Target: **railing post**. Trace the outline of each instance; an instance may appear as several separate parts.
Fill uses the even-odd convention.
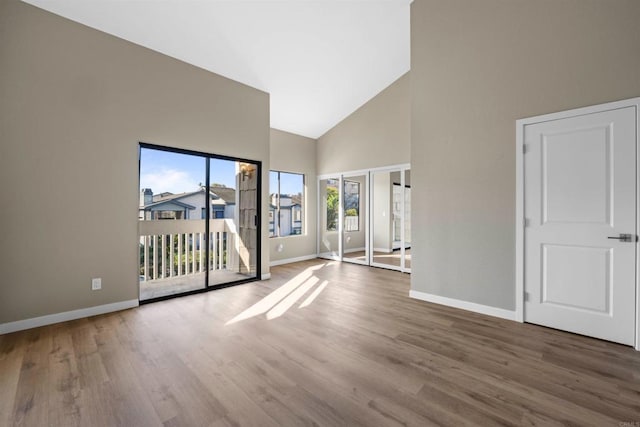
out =
[[[199,255],[199,272],[203,272],[204,270],[203,264],[205,251],[203,250],[205,242],[203,238],[204,237],[204,233],[199,233],[200,248]]]
[[[144,280],[147,281],[149,280],[149,254],[150,236],[143,236],[143,242],[144,240],[143,249],[143,270]]]
[[[195,274],[197,270],[196,267],[196,247],[197,247],[196,243],[196,239],[197,233],[190,233],[191,235],[191,247],[192,257],[191,255],[192,261],[192,267],[191,272]]]
[[[218,263],[218,269],[221,270],[223,269],[224,253],[223,246],[224,242],[222,237],[223,235],[222,231],[217,233],[218,237],[218,258],[219,256]]]
[[[153,235],[152,237],[153,243],[153,279],[158,279],[158,267],[157,269],[158,261],[158,242],[157,235]]]
[[[227,269],[233,269],[234,261],[235,235],[234,237],[233,233],[227,232],[227,266],[226,264]]]
[[[217,255],[218,257],[217,239],[216,232],[211,232],[210,237],[211,235],[211,261],[210,270],[216,270],[217,268]]]
[[[170,277],[174,277],[174,236],[172,233],[170,236],[170,242],[169,259],[170,273]]]
[[[161,246],[162,250],[162,264],[161,262],[162,268],[162,278],[166,278],[166,257],[167,259],[166,252],[166,235],[163,234],[161,237],[162,238],[162,242]]]
[[[183,238],[183,234],[178,234],[178,247],[177,264],[178,262],[177,272],[178,276],[182,276],[182,262],[183,256],[182,252],[183,244],[182,246]]]

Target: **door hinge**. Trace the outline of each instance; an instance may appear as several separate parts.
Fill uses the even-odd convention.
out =
[[[523,227],[529,227],[530,225],[530,219],[526,218],[523,218]]]
[[[527,302],[530,300],[530,294],[527,292],[525,292],[524,295],[524,301]]]
[[[522,150],[523,154],[525,154],[529,151],[528,146],[530,144],[523,144]]]

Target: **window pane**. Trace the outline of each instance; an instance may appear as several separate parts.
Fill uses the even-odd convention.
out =
[[[328,178],[326,188],[327,211],[326,218],[326,231],[336,231],[338,226],[339,200],[338,179],[329,179]]]
[[[277,236],[277,223],[275,220],[278,207],[279,181],[279,172],[275,171],[270,171],[269,176],[269,188],[270,194],[269,203],[269,236],[272,237]]]
[[[269,224],[269,231],[270,237],[281,236],[298,235],[302,234],[304,213],[304,175],[299,174],[275,171],[270,171],[270,201]]]

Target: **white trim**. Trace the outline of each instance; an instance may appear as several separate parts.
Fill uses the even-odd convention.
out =
[[[405,253],[406,249],[405,232],[405,227],[406,199],[406,184],[405,180],[406,176],[406,170],[400,170],[400,182],[401,186],[400,190],[401,196],[401,235],[399,244],[400,248],[400,263],[401,271],[405,271]],[[393,242],[392,245],[395,250],[395,242]]]
[[[524,322],[524,158],[523,154],[524,140],[524,124],[519,119],[516,123],[516,220],[515,222],[516,226],[515,235],[516,239],[515,256],[515,305],[516,321],[520,322]]]
[[[402,164],[386,166],[365,169],[357,170],[346,171],[342,172],[328,173],[317,175],[318,180],[326,179],[331,178],[336,178],[336,176],[347,176],[345,175],[353,176],[364,175],[371,172],[394,171],[398,171],[401,169],[410,169],[411,167],[410,163],[406,163]]]
[[[271,279],[271,273],[263,273],[262,275],[261,273],[261,279],[259,280],[267,280]]]
[[[312,254],[308,255],[285,259],[271,261],[270,263],[270,267],[286,264],[303,261],[315,259],[317,258],[317,254]]]
[[[640,124],[640,97],[558,112],[516,120],[516,216],[515,221],[516,225],[515,294],[515,320],[524,322],[524,220],[524,157],[523,153],[524,137],[524,129],[526,125],[607,111],[631,107],[636,107],[636,150],[637,156],[636,179],[637,203],[636,234],[640,226],[640,167],[640,134],[637,129]],[[640,351],[640,245],[636,242],[636,289],[635,350]]]
[[[454,299],[418,291],[411,290],[409,295],[411,298],[447,306],[457,308],[482,314],[510,320],[516,320],[516,312],[514,311],[498,308],[461,300]]]
[[[339,206],[338,209],[338,255],[342,261],[344,242],[344,175],[339,175],[339,183],[338,194],[339,192],[338,201]]]
[[[636,216],[636,234],[639,234],[640,218],[640,171],[638,166],[640,165],[640,135],[638,127],[640,124],[640,98],[635,98],[636,112],[636,194]],[[636,325],[635,350],[640,352],[640,274],[640,245],[636,241]]]
[[[321,209],[320,182],[322,180],[318,177],[316,177],[316,253],[319,254],[320,252],[320,246],[321,226],[320,222],[321,214],[320,215]]]
[[[372,243],[371,234],[372,219],[371,215],[373,203],[371,197],[372,192],[371,189],[371,173],[367,172],[365,176],[366,188],[366,206],[365,225],[365,229],[363,230],[365,234],[365,246],[366,258],[364,264],[366,265],[370,265],[371,257],[371,247]]]
[[[523,125],[532,124],[562,119],[577,116],[591,114],[612,110],[636,106],[640,105],[640,97],[590,106],[562,111],[536,116],[519,119],[515,122],[519,125]]]
[[[58,313],[22,320],[0,324],[0,335],[53,324],[108,313],[138,307],[140,302],[135,298],[134,300],[123,301],[119,302]]]

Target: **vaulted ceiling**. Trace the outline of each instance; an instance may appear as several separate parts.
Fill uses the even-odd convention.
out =
[[[314,138],[319,137],[410,69],[409,0],[81,0],[23,0],[29,3],[59,15],[270,93],[271,127]]]

